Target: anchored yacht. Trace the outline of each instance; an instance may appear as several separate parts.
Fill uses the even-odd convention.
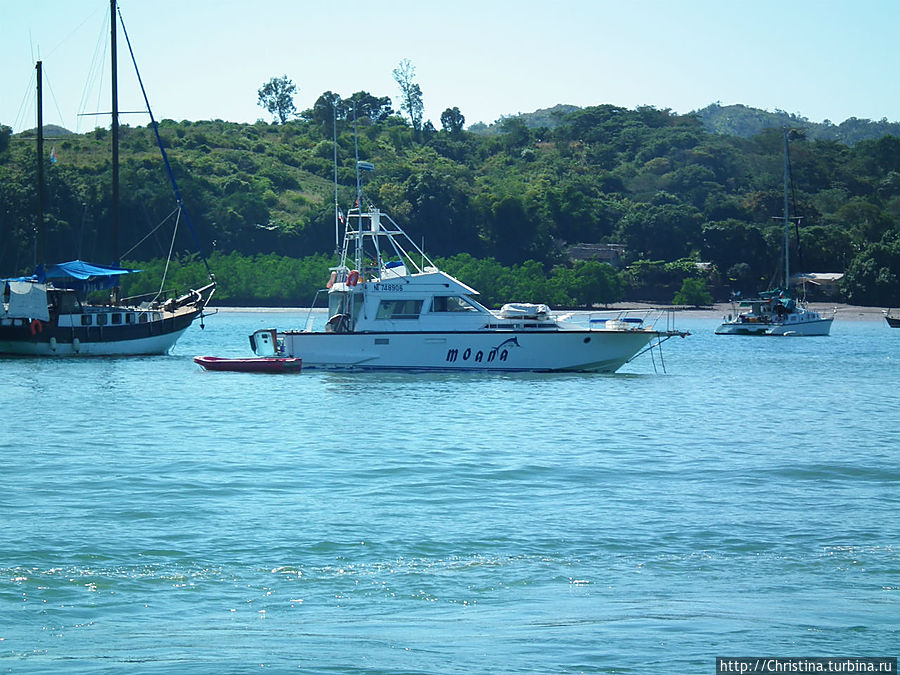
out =
[[[328,319],[324,327],[314,330],[310,320],[305,330],[261,329],[250,336],[251,347],[258,356],[302,357],[304,369],[455,371],[572,371],[613,373],[636,356],[675,336],[685,337],[686,333],[674,330],[658,330],[643,320],[617,318],[582,322],[555,316],[545,304],[510,303],[495,311],[491,311],[475,299],[479,292],[437,268],[392,218],[373,207],[352,209],[346,216],[340,264],[332,269],[327,285]]]

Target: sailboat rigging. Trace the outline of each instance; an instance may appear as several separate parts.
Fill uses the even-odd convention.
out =
[[[216,287],[215,278],[204,258],[210,282],[201,288],[161,302],[155,301],[138,305],[122,303],[117,295],[120,276],[139,271],[121,268],[119,258],[119,140],[117,76],[116,19],[117,9],[116,0],[110,0],[112,93],[112,199],[111,208],[113,265],[107,266],[77,260],[46,266],[45,259],[43,215],[45,194],[44,175],[41,62],[36,63],[38,195],[36,248],[38,264],[32,276],[1,280],[3,295],[0,305],[0,353],[37,356],[166,354],[197,317],[201,319]],[[175,192],[179,212],[183,213],[196,243],[196,238],[160,139],[142,81],[141,86],[169,179]],[[106,304],[91,303],[88,298],[90,292],[111,288],[110,302]],[[137,66],[126,31],[125,36],[137,73]]]

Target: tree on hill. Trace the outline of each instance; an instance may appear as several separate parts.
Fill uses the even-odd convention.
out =
[[[313,108],[302,113],[301,117],[321,125],[327,132],[329,136],[333,133],[332,124],[334,120],[354,119],[365,125],[386,120],[393,112],[390,97],[376,97],[365,91],[360,91],[353,94],[347,99],[343,99],[337,94],[327,90],[315,102]]]
[[[258,90],[258,105],[262,106],[282,124],[285,124],[289,117],[293,116],[296,110],[293,100],[297,88],[285,74],[280,78],[272,78]]]
[[[0,154],[8,147],[12,132],[11,128],[5,125],[0,125]]]
[[[388,97],[376,97],[365,91],[360,91],[355,93],[346,101],[347,113],[348,118],[353,117],[354,109],[357,120],[365,120],[367,124],[386,120],[393,112],[391,99]]]
[[[401,90],[401,109],[409,115],[412,127],[418,133],[423,129],[424,106],[421,88],[414,80],[415,76],[415,68],[408,59],[403,59],[393,72],[393,76]]]
[[[660,204],[638,203],[620,220],[618,236],[629,248],[631,252],[647,259],[673,259],[685,257],[690,254],[692,246],[699,242],[701,238],[702,213],[693,206],[675,203],[664,203]]]
[[[321,125],[326,131],[327,136],[333,134],[333,124],[335,120],[344,118],[346,106],[339,95],[330,91],[325,91],[316,101],[312,109],[305,112],[302,116]]]
[[[457,106],[452,108],[448,108],[442,113],[440,118],[443,130],[453,134],[459,134],[463,129],[465,122],[465,118]]]

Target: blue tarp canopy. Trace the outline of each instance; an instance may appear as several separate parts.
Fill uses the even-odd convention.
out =
[[[51,267],[45,271],[43,275],[45,279],[70,279],[87,280],[93,278],[98,279],[102,278],[117,277],[121,275],[141,271],[100,265],[78,260],[68,262],[60,263]],[[36,276],[41,276],[40,268],[36,272]]]
[[[56,285],[85,293],[114,287],[118,285],[120,275],[142,271],[94,264],[79,260],[60,263],[45,270],[42,264],[35,269],[34,278],[40,282],[55,281]]]
[[[34,274],[28,277],[23,277],[0,279],[4,282],[17,281],[29,281],[41,283],[45,283],[49,280],[62,281],[67,281],[66,286],[72,288],[83,291],[90,291],[108,288],[118,285],[120,275],[141,272],[142,270],[129,269],[100,265],[78,260],[60,263],[47,269],[41,264],[35,269]]]

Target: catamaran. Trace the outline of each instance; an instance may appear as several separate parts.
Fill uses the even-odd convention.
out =
[[[825,316],[806,307],[804,303],[793,298],[790,288],[790,232],[789,197],[790,171],[787,130],[784,130],[784,208],[782,217],[784,228],[783,287],[759,293],[758,297],[750,298],[740,301],[740,307],[746,310],[727,315],[720,326],[716,329],[715,334],[720,335],[799,336],[825,336],[829,335],[834,316]]]

